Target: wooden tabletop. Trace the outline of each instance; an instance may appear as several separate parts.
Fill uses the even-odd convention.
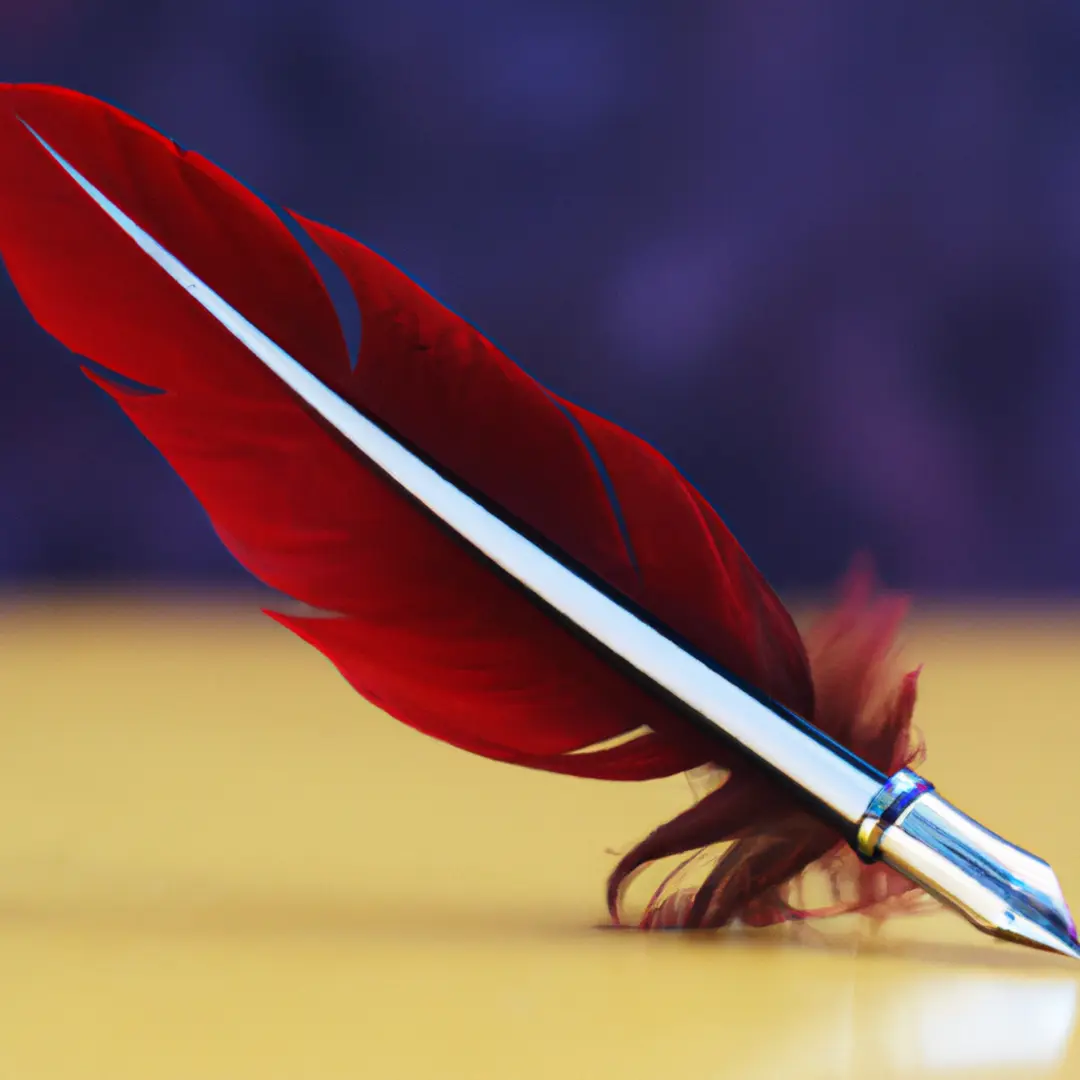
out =
[[[658,935],[606,930],[600,890],[614,856],[690,800],[684,779],[621,786],[543,775],[480,760],[417,735],[360,701],[319,655],[244,603],[35,599],[0,604],[0,1080],[355,1080],[365,1078],[615,1080],[921,1077],[1080,1077],[1080,1051],[1073,1036],[1080,964],[993,941],[947,913],[895,921],[878,932],[858,919],[770,932]],[[962,809],[1051,862],[1080,915],[1076,748],[1080,743],[1080,614],[987,610],[936,612],[912,624],[906,656],[926,663],[917,715],[931,746],[924,772]]]

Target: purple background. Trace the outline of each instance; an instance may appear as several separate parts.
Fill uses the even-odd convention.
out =
[[[873,552],[888,583],[929,592],[1048,595],[1080,592],[1080,4],[1043,0],[877,3],[750,0],[656,3],[631,0],[384,0],[191,0],[0,0],[0,79],[64,84],[108,99],[210,157],[276,201],[337,226],[381,251],[484,331],[550,387],[653,441],[707,494],[764,570],[782,588],[816,588],[834,579],[857,548]],[[0,583],[242,580],[188,492],[105,398],[76,374],[69,356],[37,328],[0,274]]]

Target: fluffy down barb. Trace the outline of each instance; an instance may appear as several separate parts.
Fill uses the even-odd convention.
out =
[[[716,774],[714,789],[688,810],[657,829],[622,859],[609,880],[608,899],[613,918],[619,922],[622,895],[638,871],[653,860],[682,855],[683,859],[650,898],[638,923],[642,928],[685,929],[717,928],[736,921],[753,926],[856,912],[878,917],[918,906],[924,893],[885,864],[864,865],[837,833],[790,803],[773,799],[771,815],[761,813],[762,797],[751,776]],[[908,604],[902,596],[875,596],[870,566],[860,562],[848,573],[839,605],[810,629],[807,640],[820,724],[875,766],[888,774],[921,761],[925,749],[911,726],[919,670],[897,675],[893,644]],[[822,880],[828,895],[827,903],[809,909],[801,899],[804,883]],[[693,874],[702,879],[692,887],[682,883]]]

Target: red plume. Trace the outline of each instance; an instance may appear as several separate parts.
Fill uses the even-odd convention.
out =
[[[690,812],[696,824],[687,832],[658,830],[631,863],[775,826],[779,849],[758,854],[753,887],[725,906],[726,918],[789,878],[838,839],[826,829],[794,850],[783,841],[794,808],[767,781],[618,672],[469,554],[381,475],[353,455],[257,360],[123,234],[44,150],[27,125],[208,285],[332,389],[606,580],[736,675],[818,724],[881,767],[893,764],[880,742],[906,742],[906,722],[860,728],[848,707],[817,712],[806,650],[788,613],[709,505],[664,458],[641,440],[544,389],[483,337],[374,252],[326,226],[274,209],[216,166],[113,108],[79,94],[47,87],[0,85],[0,253],[27,307],[48,332],[102,369],[86,373],[108,392],[189,485],[233,556],[265,584],[338,618],[274,617],[327,655],[360,694],[406,724],[472,752],[528,767],[612,780],[644,780],[710,763],[733,771],[729,783]],[[322,265],[347,282],[361,319],[359,355],[349,347]]]

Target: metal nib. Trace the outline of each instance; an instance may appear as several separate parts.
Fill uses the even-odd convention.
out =
[[[956,809],[931,789],[920,793],[892,823],[879,834],[875,855],[946,903],[956,908],[978,928],[994,936],[1080,959],[1076,927],[1053,870],[1046,862],[1002,839]]]

